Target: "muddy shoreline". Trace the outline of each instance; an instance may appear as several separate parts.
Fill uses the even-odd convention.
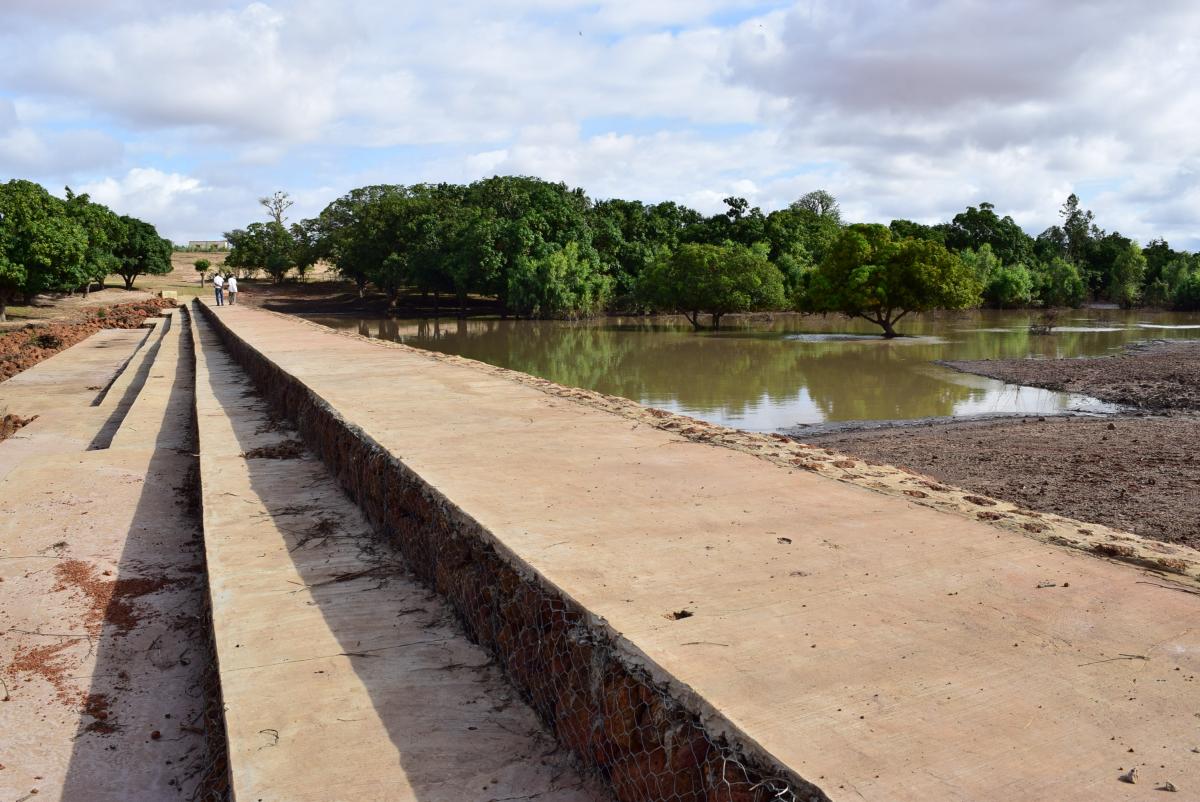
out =
[[[946,363],[951,367],[1012,383],[1086,394],[1128,408],[1111,417],[1064,416],[921,422],[900,426],[875,424],[857,428],[792,432],[793,437],[863,458],[903,466],[956,486],[1033,509],[1111,526],[1162,541],[1200,547],[1200,454],[1195,445],[1200,439],[1200,342],[1158,341],[1133,345],[1115,356],[1081,359],[1028,359]]]

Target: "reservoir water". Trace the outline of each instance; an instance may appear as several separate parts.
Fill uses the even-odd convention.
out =
[[[1030,334],[1030,312],[984,311],[905,318],[898,328],[905,336],[887,342],[871,324],[838,316],[772,315],[743,321],[723,320],[721,331],[695,331],[681,318],[612,317],[580,322],[483,319],[396,319],[311,315],[309,319],[334,328],[471,358],[572,386],[599,391],[728,426],[757,431],[773,431],[829,423],[1016,414],[1106,413],[1116,408],[1085,396],[1011,385],[939,366],[937,360],[1081,357],[1115,353],[1128,343],[1157,339],[1200,338],[1200,314],[1088,309],[1062,313],[1058,327],[1049,335]]]

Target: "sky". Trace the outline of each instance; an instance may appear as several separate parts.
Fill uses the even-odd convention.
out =
[[[210,239],[265,216],[256,199],[283,189],[295,199],[291,220],[314,216],[333,199],[362,184],[468,181],[496,174],[534,175],[583,187],[591,197],[673,200],[712,214],[735,194],[770,212],[819,187],[835,194],[848,221],[941,221],[985,200],[1035,234],[1056,222],[1065,196],[1075,191],[1103,228],[1145,241],[1162,236],[1177,248],[1200,249],[1200,4],[1190,0],[1009,0],[804,0],[794,3],[751,0],[460,0],[450,3],[379,0],[1,0],[0,16],[0,179],[29,178],[60,194],[67,185],[122,213],[142,217],[174,240]]]

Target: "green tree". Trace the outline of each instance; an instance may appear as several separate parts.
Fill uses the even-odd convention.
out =
[[[40,292],[57,291],[80,278],[89,242],[84,228],[68,216],[64,202],[52,196],[41,186],[32,182],[14,179],[0,186],[0,320],[6,319],[6,308],[17,295],[31,296]]]
[[[1034,241],[1010,216],[998,217],[991,203],[983,202],[977,207],[968,207],[966,211],[957,214],[950,223],[935,227],[943,234],[946,247],[952,251],[977,250],[987,244],[1004,265],[1029,263],[1034,254]]]
[[[1146,268],[1146,259],[1141,249],[1136,242],[1129,242],[1119,249],[1106,272],[1106,292],[1108,299],[1124,308],[1130,308],[1140,300]]]
[[[329,204],[319,215],[316,226],[322,249],[341,274],[354,282],[361,298],[370,279],[370,272],[387,258],[389,250],[378,229],[378,216],[374,214],[374,208],[382,198],[403,192],[403,188],[393,185],[374,185],[355,189]]]
[[[195,271],[200,274],[201,286],[203,283],[207,272],[211,266],[211,262],[206,259],[196,259],[193,264]]]
[[[801,210],[806,211],[817,217],[826,219],[836,224],[841,225],[841,217],[840,206],[836,198],[830,193],[822,189],[818,189],[807,193],[791,204],[790,208],[797,211]]]
[[[786,301],[782,274],[761,252],[738,245],[717,245],[688,243],[656,262],[645,274],[641,290],[646,301],[656,309],[681,311],[696,330],[701,328],[699,317],[703,312],[710,315],[714,329],[719,329],[721,316],[733,312],[745,312],[783,308]]]
[[[1091,242],[1103,235],[1094,222],[1094,214],[1089,210],[1081,209],[1078,196],[1071,192],[1060,211],[1060,215],[1063,219],[1062,226],[1066,255],[1069,260],[1082,267],[1086,262]]]
[[[1174,294],[1174,301],[1176,308],[1189,311],[1200,310],[1200,268],[1191,271],[1179,281]]]
[[[480,210],[479,216],[467,233],[474,238],[473,242],[463,244],[482,258],[478,289],[499,299],[506,313],[516,311],[509,301],[509,294],[524,281],[530,270],[528,260],[538,261],[574,241],[582,258],[589,261],[594,250],[588,219],[590,202],[581,189],[568,189],[566,185],[523,176],[498,176],[472,183],[466,190],[464,201]]]
[[[1034,286],[1033,275],[1024,264],[1004,264],[994,252],[990,244],[985,243],[976,250],[968,249],[961,252],[959,256],[963,263],[974,273],[982,288],[982,296],[985,305],[997,308],[1007,308],[1027,306],[1032,300]]]
[[[640,301],[636,291],[641,276],[664,252],[675,248],[690,228],[699,225],[703,219],[697,211],[670,202],[648,205],[638,201],[612,199],[595,203],[588,218],[594,244],[605,272],[614,278],[613,302],[619,310],[636,310]]]
[[[532,317],[581,317],[595,314],[602,310],[611,293],[613,279],[602,272],[598,257],[594,251],[582,252],[577,243],[571,242],[540,257],[522,260],[515,266],[509,278],[509,302],[514,310],[521,314]]]
[[[902,239],[909,238],[934,241],[946,245],[946,233],[945,226],[931,226],[904,219],[895,219],[888,225],[894,239]]]
[[[880,326],[887,338],[896,337],[895,324],[907,314],[938,309],[965,308],[979,303],[980,286],[977,278],[960,260],[936,242],[908,239],[895,241],[888,228],[877,224],[855,224],[843,230],[831,252],[813,274],[804,297],[798,300],[803,311],[838,312],[866,319]]]
[[[122,215],[121,220],[124,231],[124,236],[113,252],[118,260],[115,272],[123,278],[126,290],[132,290],[137,277],[144,274],[155,275],[166,275],[172,271],[171,261],[172,245],[170,241],[160,237],[154,226],[138,219]]]
[[[124,235],[124,228],[119,217],[105,206],[91,202],[87,194],[77,195],[68,187],[66,191],[66,214],[83,228],[87,241],[85,256],[79,266],[76,274],[63,276],[64,285],[63,289],[72,290],[82,287],[86,297],[93,283],[103,284],[106,277],[115,272],[118,266],[118,259],[114,251]]]
[[[1050,261],[1039,266],[1034,275],[1035,294],[1045,307],[1080,307],[1086,298],[1086,286],[1077,266],[1061,257],[1053,257]]]
[[[295,264],[294,254],[295,244],[291,234],[281,223],[272,220],[266,223],[252,222],[247,228],[226,232],[224,236],[231,246],[225,261],[227,267],[251,272],[265,271],[275,283],[281,283]]]

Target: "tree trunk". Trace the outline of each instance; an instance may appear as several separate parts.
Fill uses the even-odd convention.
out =
[[[724,313],[712,313],[712,321],[714,330],[720,330],[720,320],[723,314]]]
[[[128,276],[124,276],[125,290],[132,290],[133,288],[136,275],[130,275]]]
[[[701,329],[701,327],[698,321],[699,312],[689,313],[685,311],[683,314],[688,321],[692,324],[694,330],[697,331]]]
[[[0,322],[7,322],[6,310],[7,308],[8,302],[6,298],[0,298]]]
[[[894,328],[893,321],[887,318],[883,318],[876,322],[884,328],[884,336],[887,340],[898,336]]]

